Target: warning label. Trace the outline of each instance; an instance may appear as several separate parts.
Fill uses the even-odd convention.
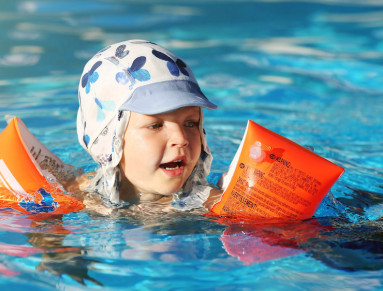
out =
[[[310,205],[310,201],[303,198],[287,188],[264,176],[267,175],[258,169],[256,169],[246,166],[241,175],[237,180],[231,193],[230,198],[225,202],[224,210],[226,211],[231,215],[247,212],[251,212],[256,213],[261,216],[270,216],[270,213],[274,213],[278,216],[289,217],[297,217],[302,214],[301,212],[294,207],[290,206],[290,204],[297,205],[302,205],[306,207]],[[249,176],[258,178],[254,186],[249,185]],[[275,195],[267,194],[271,192]]]
[[[303,218],[311,217],[318,205],[331,186],[342,173],[343,169],[287,139],[272,132],[250,121],[248,127],[243,146],[233,174],[226,190],[217,204],[213,206],[212,211],[216,214],[248,216]]]
[[[304,191],[313,195],[317,193],[320,186],[321,186],[321,182],[316,179],[303,171],[292,166],[287,168],[282,165],[278,163],[274,163],[268,174],[269,177],[289,188],[296,191],[296,187]]]

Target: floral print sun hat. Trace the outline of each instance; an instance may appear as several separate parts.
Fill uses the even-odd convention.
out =
[[[77,118],[77,131],[80,144],[100,166],[88,189],[98,193],[110,204],[120,206],[119,191],[121,176],[118,166],[122,156],[124,135],[131,111],[143,114],[156,114],[168,112],[187,106],[196,106],[209,109],[217,109],[216,105],[210,102],[202,92],[193,73],[186,63],[171,52],[156,44],[142,40],[132,40],[115,44],[104,48],[88,61],[81,76],[78,93],[79,101],[79,108]],[[203,149],[199,160],[194,170],[179,193],[175,193],[173,205],[180,209],[191,209],[199,206],[206,200],[208,193],[206,177],[209,173],[212,160],[212,156],[206,140],[206,136],[203,126],[203,112],[201,109],[200,132]]]

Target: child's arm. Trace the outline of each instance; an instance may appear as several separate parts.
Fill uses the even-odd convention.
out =
[[[210,211],[214,204],[216,204],[220,199],[222,195],[223,191],[222,189],[217,188],[213,187],[210,192],[208,199],[204,202],[203,206],[209,211]]]
[[[84,192],[87,187],[91,181],[93,176],[94,176],[94,172],[89,172],[91,173],[86,173],[76,177],[74,179],[62,181],[59,181],[63,186],[67,192],[75,193],[80,192]]]

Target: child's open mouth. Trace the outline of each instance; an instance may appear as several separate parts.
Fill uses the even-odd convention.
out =
[[[184,166],[184,164],[183,160],[175,160],[177,161],[173,161],[168,163],[160,164],[160,167],[165,169],[168,170],[172,170],[177,169],[183,166]]]
[[[160,167],[163,171],[165,173],[169,176],[173,177],[178,176],[182,174],[184,170],[185,164],[184,160],[180,159],[181,160],[175,160],[171,162],[160,164]]]

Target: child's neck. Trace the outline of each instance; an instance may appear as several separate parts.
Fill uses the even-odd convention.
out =
[[[122,184],[120,189],[119,191],[120,195],[120,199],[131,204],[138,204],[146,202],[155,202],[163,198],[168,197],[167,195],[148,193],[142,193],[138,191],[137,190],[130,182],[125,180]]]

